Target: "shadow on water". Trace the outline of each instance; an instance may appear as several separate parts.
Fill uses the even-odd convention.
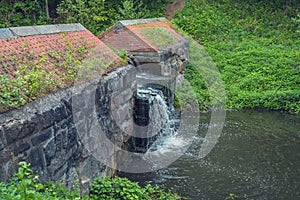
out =
[[[247,196],[250,199],[300,199],[300,115],[295,115],[279,112],[253,111],[240,111],[236,112],[227,112],[226,120],[222,135],[214,148],[206,157],[201,159],[198,157],[199,149],[205,135],[207,129],[210,116],[207,114],[201,114],[201,124],[198,133],[188,151],[179,159],[166,168],[154,172],[142,174],[119,174],[142,184],[146,181],[151,181],[168,189],[173,190],[185,197],[189,199],[224,199],[228,194],[233,193],[241,197]]]

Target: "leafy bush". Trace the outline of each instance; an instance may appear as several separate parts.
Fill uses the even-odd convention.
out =
[[[38,176],[34,176],[29,164],[25,162],[19,162],[20,167],[17,173],[13,177],[7,184],[0,182],[0,199],[34,199],[38,200],[51,199],[55,200],[62,199],[72,200],[77,198],[78,199],[80,198],[79,191],[75,189],[73,191],[69,191],[66,187],[57,183],[51,183],[43,184],[39,183],[39,179]]]
[[[126,178],[116,177],[112,179],[108,177],[104,178],[99,178],[95,179],[91,187],[90,194],[91,199],[112,200],[118,199],[127,200],[141,200],[139,199],[148,200],[154,199],[163,200],[172,200],[181,199],[178,195],[163,191],[157,186],[152,186],[148,184],[143,188],[139,186],[136,182],[132,182]]]

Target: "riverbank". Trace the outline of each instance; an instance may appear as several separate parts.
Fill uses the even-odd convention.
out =
[[[291,1],[288,5],[279,1],[277,3],[249,1],[245,2],[237,2],[233,0],[224,2],[218,1],[203,1],[187,0],[184,7],[175,17],[174,23],[190,35],[202,45],[211,57],[220,71],[223,80],[225,85],[227,100],[227,108],[232,109],[255,108],[262,108],[270,110],[282,110],[296,113],[300,113],[300,91],[299,87],[300,83],[300,33],[296,30],[300,28],[295,19],[297,15],[297,8],[300,8],[300,4],[295,1]],[[210,105],[206,87],[203,87],[203,80],[193,66],[189,66],[186,72],[186,76],[196,92],[200,102],[207,105]]]

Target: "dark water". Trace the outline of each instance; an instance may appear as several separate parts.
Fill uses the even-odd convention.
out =
[[[168,167],[152,173],[142,174],[122,174],[131,179],[142,183],[146,181],[151,181],[168,189],[175,191],[188,199],[224,199],[228,194],[232,193],[240,197],[246,196],[250,199],[300,199],[300,115],[294,115],[278,112],[250,111],[240,111],[238,112],[227,112],[226,120],[224,129],[219,141],[211,152],[204,158],[200,159],[198,156],[199,149],[204,137],[210,116],[207,114],[201,114],[201,126],[197,137],[195,137],[193,145],[189,149],[183,156]]]

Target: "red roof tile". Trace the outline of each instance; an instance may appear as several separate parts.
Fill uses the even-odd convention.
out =
[[[146,37],[144,36],[143,31],[147,29],[150,29],[155,27],[159,27],[169,32],[172,37],[174,37],[174,43],[184,40],[187,40],[183,36],[176,32],[172,27],[171,23],[168,21],[161,21],[161,19],[156,20],[154,19],[147,19],[138,23],[133,23],[140,20],[132,20],[133,24],[127,23],[131,21],[127,21],[122,29],[116,26],[111,28],[99,36],[99,39],[109,46],[110,46],[119,50],[124,49],[131,51],[145,52],[150,51],[157,51],[162,48],[159,47],[152,42]]]
[[[13,38],[9,39],[0,39],[0,74],[4,74],[13,77],[15,76],[14,72],[16,71],[18,66],[22,60],[31,59],[39,59],[43,55],[48,59],[47,63],[43,68],[59,73],[60,69],[56,66],[51,65],[52,59],[49,55],[49,52],[54,51],[66,51],[67,47],[67,40],[71,44],[72,48],[78,48],[84,46],[87,50],[91,50],[95,48],[102,50],[97,52],[102,55],[96,55],[105,57],[110,56],[106,60],[107,63],[118,59],[118,56],[109,48],[89,31],[87,30],[79,30],[81,31],[76,31],[61,33],[41,35],[34,35],[30,36]],[[31,53],[33,55],[27,55]]]

